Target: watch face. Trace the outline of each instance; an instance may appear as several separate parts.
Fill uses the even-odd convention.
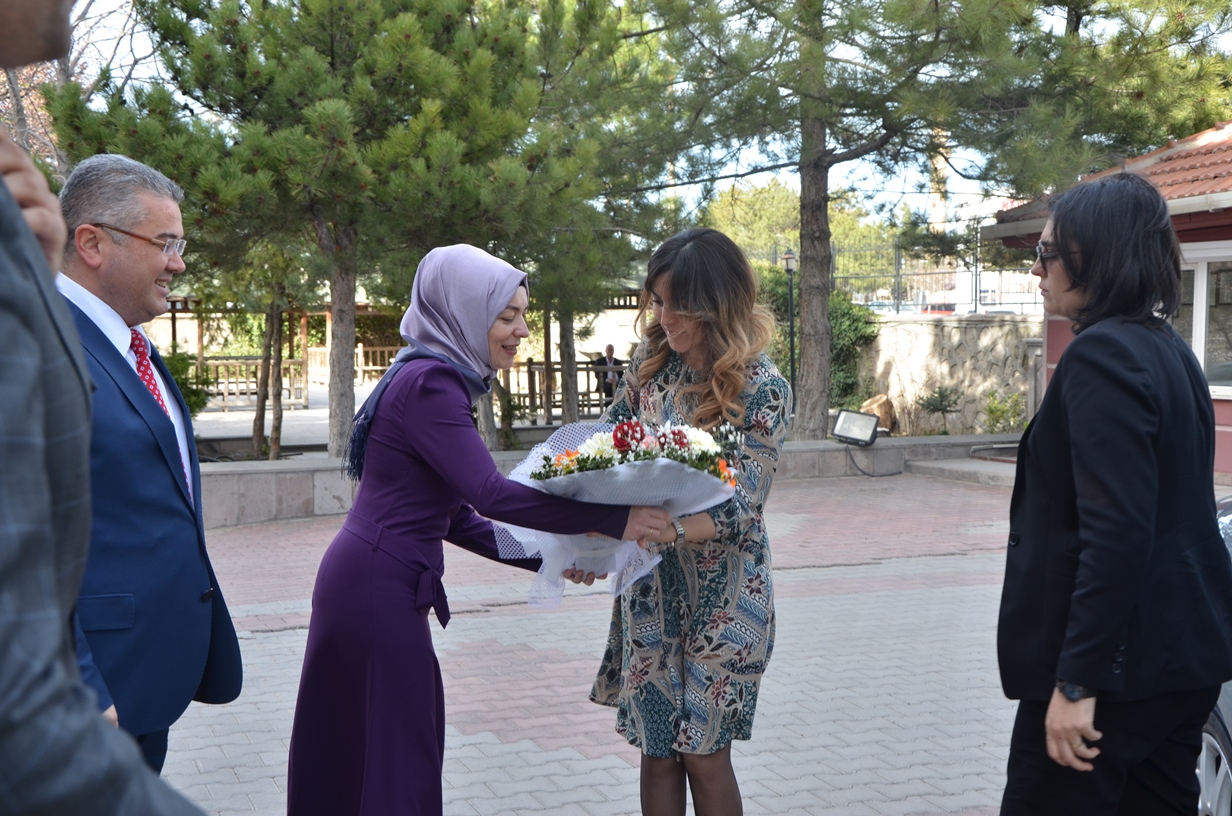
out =
[[[1081,686],[1071,683],[1065,683],[1058,687],[1065,698],[1071,702],[1076,702],[1084,698],[1085,694],[1085,689]]]

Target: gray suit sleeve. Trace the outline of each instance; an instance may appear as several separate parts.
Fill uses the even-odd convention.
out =
[[[44,264],[34,268],[30,257],[37,247],[23,225],[12,222],[15,209],[0,183],[0,396],[0,811],[0,816],[159,814],[201,814],[200,810],[169,788],[146,767],[133,740],[101,719],[92,692],[79,680],[68,617],[80,580],[89,526],[87,471],[77,467],[88,444],[88,412],[80,377],[64,347],[36,275],[49,275]]]

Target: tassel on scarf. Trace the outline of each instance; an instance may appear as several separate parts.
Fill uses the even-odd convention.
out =
[[[409,349],[404,349],[398,356],[353,418],[352,429],[342,461],[342,472],[353,481],[358,482],[362,475],[365,458],[365,453],[371,426],[378,402],[396,373],[410,358]]]
[[[414,359],[434,359],[450,364],[462,377],[472,402],[480,395],[488,392],[489,384],[473,371],[443,355],[429,350],[410,339],[410,345],[400,351],[387,371],[352,420],[352,430],[342,462],[342,472],[357,483],[362,475],[370,427],[380,399],[397,372],[402,366]]]

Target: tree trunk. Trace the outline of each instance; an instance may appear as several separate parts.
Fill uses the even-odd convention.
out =
[[[58,141],[53,140],[57,174],[61,182],[66,181],[74,166],[68,155],[60,146]],[[72,59],[72,53],[56,60],[56,86],[62,88],[73,80]]]
[[[791,432],[793,440],[825,440],[828,430],[831,335],[829,308],[831,256],[831,235],[828,216],[828,156],[826,148],[827,127],[818,110],[816,100],[822,97],[813,90],[824,87],[820,73],[825,61],[819,43],[806,39],[801,44],[802,87],[801,100],[801,150],[799,172],[801,186],[800,319],[800,357],[797,385],[795,418]]]
[[[344,455],[355,410],[354,396],[356,327],[355,312],[355,299],[357,276],[357,261],[355,253],[356,228],[332,225],[319,215],[315,220],[319,248],[331,262],[330,289],[331,331],[329,358],[329,419],[328,456],[339,459]]]
[[[561,393],[562,409],[562,423],[579,422],[579,399],[574,327],[574,316],[570,311],[558,315],[560,342]]]
[[[272,346],[274,330],[276,302],[265,315],[261,357],[259,368],[256,398],[256,409],[252,429],[251,443],[253,459],[262,459],[265,438],[265,428],[264,424],[270,377]]]
[[[516,449],[515,438],[513,426],[514,414],[514,404],[511,396],[499,377],[492,380],[493,396],[498,399],[501,407],[501,416],[499,430],[499,449],[503,450]]]
[[[13,128],[11,133],[12,139],[28,153],[31,148],[28,119],[25,110],[20,79],[17,70],[13,68],[4,68],[9,88],[9,92],[13,113]]]
[[[282,392],[283,373],[282,368],[283,352],[282,341],[284,316],[282,310],[284,295],[284,286],[280,283],[275,283],[273,288],[275,305],[270,314],[270,319],[274,327],[271,339],[272,358],[270,367],[271,379],[272,422],[269,440],[269,461],[279,460],[281,449],[281,433],[283,417]]]
[[[500,441],[500,432],[496,423],[492,399],[493,395],[490,393],[479,398],[476,404],[477,428],[487,448],[491,451],[499,449]]]
[[[552,404],[553,382],[552,363],[553,357],[551,335],[551,313],[549,309],[545,308],[543,315],[544,347],[544,373],[542,382],[543,408],[546,425],[553,425]]]

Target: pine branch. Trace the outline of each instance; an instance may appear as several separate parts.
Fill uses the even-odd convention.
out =
[[[794,169],[800,166],[798,162],[793,161],[761,166],[747,171],[705,177],[653,185],[648,185],[622,190],[614,190],[609,193],[615,196],[625,196],[645,192],[650,192],[709,183],[726,180],[737,179],[781,169]]]

